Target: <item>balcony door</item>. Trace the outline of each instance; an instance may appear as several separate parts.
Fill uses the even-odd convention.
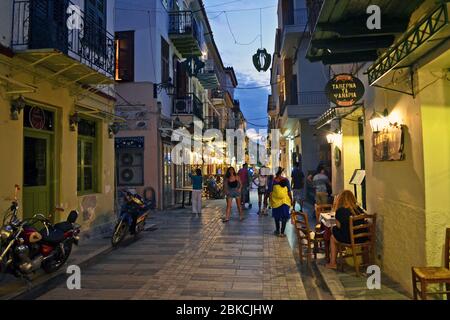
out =
[[[83,41],[83,46],[89,48],[92,53],[101,56],[105,54],[107,43],[106,44],[107,12],[107,0],[85,0],[85,12],[86,16],[85,27],[85,35]]]
[[[41,0],[39,1],[30,1],[29,5],[30,15],[30,23],[29,34],[30,38],[29,45],[30,49],[51,48],[57,49],[67,54],[68,48],[68,30],[66,26],[67,15],[66,13],[68,2],[68,0]]]

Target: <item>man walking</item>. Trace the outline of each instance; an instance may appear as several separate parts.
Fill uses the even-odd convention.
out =
[[[241,196],[241,204],[243,209],[245,209],[245,203],[249,204],[248,208],[251,210],[252,206],[250,202],[250,188],[249,190],[251,180],[250,179],[249,174],[248,165],[249,164],[245,163],[242,168],[238,171],[238,175],[240,179],[241,185],[242,183]]]
[[[304,181],[305,177],[300,167],[300,163],[296,162],[291,174],[292,180],[291,185],[292,183],[293,197],[293,208],[295,211],[295,206],[298,201],[299,207],[300,205],[300,210],[303,210],[303,201]]]
[[[332,187],[329,179],[324,168],[320,167],[317,174],[313,177],[313,184],[315,188],[316,196],[316,204],[320,205],[324,204],[328,204],[328,187]]]

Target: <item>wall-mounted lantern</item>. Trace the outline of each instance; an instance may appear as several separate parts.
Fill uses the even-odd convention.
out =
[[[170,96],[174,95],[175,86],[174,85],[171,78],[169,76],[168,81],[157,84],[154,85],[154,97],[157,98],[158,94],[163,90]]]
[[[79,121],[80,123],[80,118],[78,112],[76,112],[69,116],[69,119],[70,131],[76,131],[78,126]]]
[[[117,122],[113,122],[115,123],[110,124],[108,129],[109,133],[109,137],[110,139],[114,138],[115,134],[116,136],[120,130],[120,126]]]
[[[380,114],[380,113],[375,111],[372,115],[369,120],[370,125],[373,133],[377,133],[381,132],[387,128],[388,128],[390,124],[388,118],[388,111],[386,108],[383,113],[384,114]]]
[[[26,102],[23,96],[20,96],[20,97],[11,101],[10,114],[11,121],[12,120],[18,120],[20,112],[25,108]]]

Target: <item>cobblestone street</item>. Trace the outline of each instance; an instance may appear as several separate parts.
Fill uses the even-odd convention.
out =
[[[288,238],[278,238],[273,235],[273,222],[270,216],[258,217],[254,208],[246,211],[246,219],[240,223],[236,213],[228,224],[223,224],[221,220],[224,204],[224,200],[207,201],[201,217],[191,214],[188,209],[157,213],[149,222],[157,225],[157,230],[143,233],[137,241],[126,241],[123,246],[82,269],[81,290],[67,290],[65,282],[43,294],[39,299],[228,299],[336,299],[345,298],[345,292],[337,290],[335,278],[331,282],[331,291],[327,286],[316,265],[309,267],[301,266],[298,262],[295,238],[289,224],[287,230]],[[366,281],[363,279],[354,281],[350,284],[353,290]],[[393,290],[388,297],[392,299],[405,298]],[[356,298],[364,299],[364,287]],[[379,298],[383,296],[383,291],[378,293]]]

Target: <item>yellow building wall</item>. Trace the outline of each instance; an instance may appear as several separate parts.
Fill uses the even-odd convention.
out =
[[[411,266],[424,264],[426,259],[425,240],[425,213],[424,176],[420,104],[419,100],[406,95],[389,92],[376,88],[370,90],[369,102],[366,111],[366,120],[370,117],[375,107],[381,113],[385,107],[388,109],[391,122],[400,121],[405,125],[404,136],[404,145],[405,161],[373,162],[373,136],[369,122],[365,122],[365,140],[366,158],[367,204],[369,213],[377,213],[377,253],[383,272],[401,284],[406,289],[411,290]]]
[[[23,72],[15,73],[14,79],[24,83],[31,84],[39,88],[33,93],[22,94],[30,103],[49,108],[55,112],[55,157],[54,161],[55,169],[55,188],[54,193],[55,205],[64,208],[65,212],[54,215],[55,221],[65,220],[70,210],[79,209],[80,216],[77,222],[81,224],[85,235],[89,236],[93,229],[111,221],[115,218],[114,211],[114,200],[115,180],[114,167],[115,163],[114,140],[108,138],[108,122],[97,117],[99,125],[98,149],[99,174],[98,193],[85,196],[77,196],[77,133],[69,129],[69,117],[75,110],[75,104],[112,111],[114,102],[97,95],[82,98],[78,92],[71,91],[66,87],[37,78]],[[0,147],[5,151],[0,154],[0,196],[1,216],[11,201],[4,199],[12,196],[15,184],[22,186],[23,180],[23,111],[18,120],[10,120],[10,104],[11,96],[6,94],[6,86],[0,86]],[[5,75],[11,74],[11,68],[4,63],[0,63],[0,74]],[[12,60],[0,55],[4,62],[11,64]],[[22,199],[21,192],[18,199]]]
[[[432,70],[424,70],[419,73],[420,83],[426,84],[434,82],[433,86],[429,86],[421,93],[422,111],[423,140],[424,156],[425,180],[426,224],[426,265],[444,266],[444,259],[445,228],[450,227],[450,108],[450,82],[443,79],[436,81],[436,73],[431,74]]]
[[[342,133],[342,166],[343,172],[342,176],[344,189],[354,192],[354,186],[349,183],[356,169],[361,169],[360,152],[360,144],[358,128],[358,122],[351,120],[346,119],[342,119],[341,125]],[[362,204],[362,191],[361,186],[357,186],[357,199],[360,204]]]

